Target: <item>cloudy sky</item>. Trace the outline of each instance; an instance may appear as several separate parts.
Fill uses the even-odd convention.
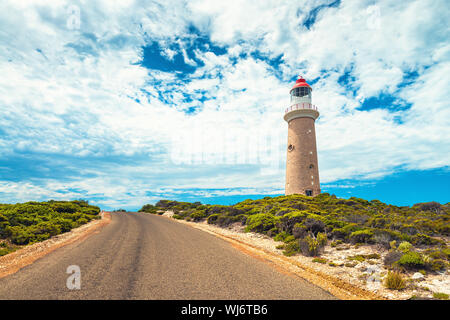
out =
[[[323,190],[344,197],[357,196],[402,205],[434,200],[444,203],[450,201],[450,95],[449,91],[450,57],[449,6],[446,0],[388,1],[332,1],[328,0],[260,1],[141,1],[137,0],[71,1],[11,1],[0,1],[0,202],[12,203],[33,200],[64,199],[86,199],[107,209],[120,207],[134,209],[162,198],[227,204],[250,197],[282,194],[284,190],[287,128],[282,116],[289,102],[289,90],[300,73],[313,86],[313,102],[322,114],[316,123],[320,175]]]

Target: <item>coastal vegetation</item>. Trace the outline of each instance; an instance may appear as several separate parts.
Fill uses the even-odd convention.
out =
[[[142,207],[140,211],[156,214],[171,210],[174,218],[197,222],[205,221],[209,224],[225,227],[235,224],[242,225],[247,232],[261,233],[284,243],[277,248],[284,249],[284,254],[289,255],[302,254],[308,256],[319,257],[327,243],[333,248],[342,245],[374,245],[387,252],[384,258],[384,266],[395,271],[422,271],[434,272],[446,270],[449,266],[450,250],[447,245],[450,234],[450,203],[442,204],[435,202],[419,203],[412,206],[397,206],[386,204],[378,200],[366,200],[354,197],[343,199],[326,193],[313,197],[298,195],[267,197],[257,200],[247,200],[229,206],[161,200],[154,205],[148,204]],[[359,261],[381,258],[378,256],[354,256],[352,260]],[[397,274],[392,273],[393,282],[398,281]]]
[[[82,200],[68,201],[50,201],[46,202],[30,202],[14,204],[0,204],[0,256],[5,255],[23,246],[48,239],[53,236],[69,231],[90,221],[99,218],[100,207],[90,205],[87,201]]]

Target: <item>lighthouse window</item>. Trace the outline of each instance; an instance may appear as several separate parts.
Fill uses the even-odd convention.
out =
[[[314,167],[313,163],[312,165],[311,163],[309,166],[309,169],[313,169]]]
[[[312,190],[305,190],[306,197],[307,196],[312,196]]]
[[[294,148],[294,147],[291,143],[288,147],[288,151],[292,151]]]
[[[310,91],[311,91],[309,87],[301,87],[293,89],[292,94],[292,96],[302,97],[305,96],[310,96]]]

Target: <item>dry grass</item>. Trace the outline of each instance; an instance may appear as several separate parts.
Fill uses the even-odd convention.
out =
[[[395,290],[401,290],[405,288],[406,286],[405,280],[403,278],[400,273],[396,272],[389,272],[385,280],[385,286],[390,289]]]

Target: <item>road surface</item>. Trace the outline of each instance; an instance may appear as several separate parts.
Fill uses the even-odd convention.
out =
[[[294,275],[283,274],[267,264],[243,253],[233,247],[226,241],[202,231],[160,216],[140,213],[112,213],[112,222],[83,241],[71,244],[58,249],[15,273],[0,280],[0,299],[227,299],[335,299],[332,295]],[[79,266],[81,274],[80,281],[81,289],[68,290],[66,283],[68,277],[67,268],[72,265]]]

